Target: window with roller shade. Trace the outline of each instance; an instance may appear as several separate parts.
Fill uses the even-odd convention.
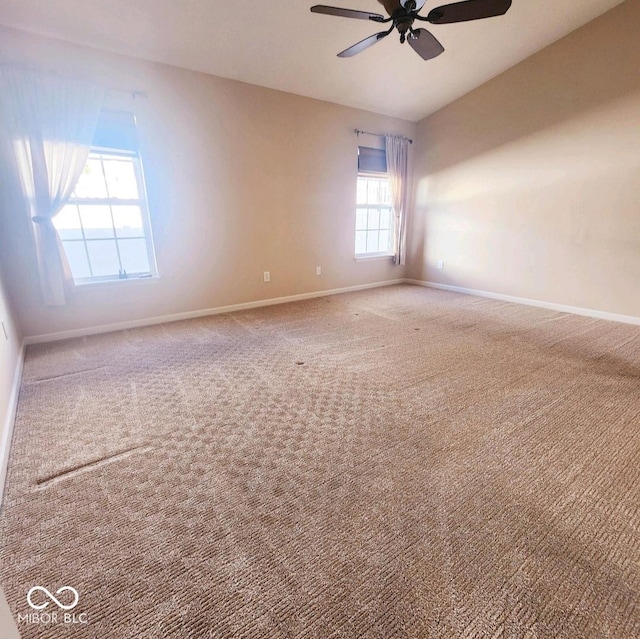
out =
[[[384,150],[366,147],[358,147],[358,169],[355,238],[355,257],[367,257],[388,256],[393,254],[394,238],[393,212],[391,202],[391,196],[387,172],[386,154]]]
[[[157,274],[153,244],[134,114],[121,111],[104,111],[99,120],[89,157],[73,194],[67,205],[54,219],[74,280],[78,284],[151,277]]]

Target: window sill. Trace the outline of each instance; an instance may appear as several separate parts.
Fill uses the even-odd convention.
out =
[[[135,286],[144,283],[155,283],[160,279],[158,275],[147,277],[143,277],[116,279],[78,283],[74,284],[77,291],[84,291],[98,289],[103,289],[106,287]]]
[[[386,253],[384,254],[367,254],[355,256],[354,259],[357,262],[364,262],[382,260],[393,260],[394,256],[395,255]]]

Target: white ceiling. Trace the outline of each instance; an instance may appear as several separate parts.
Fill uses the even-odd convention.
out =
[[[619,0],[515,0],[509,12],[503,17],[450,25],[427,25],[445,47],[445,54],[425,63],[406,45],[401,46],[395,33],[354,58],[338,59],[335,54],[382,28],[374,23],[310,13],[309,8],[319,2],[346,8],[384,13],[377,0],[273,0],[238,2],[216,0],[7,0],[0,0],[0,24],[81,44],[221,76],[349,106],[418,121],[623,1]],[[428,0],[422,14],[448,1]]]

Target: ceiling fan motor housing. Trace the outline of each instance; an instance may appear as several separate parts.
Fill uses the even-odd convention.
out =
[[[412,27],[415,20],[415,14],[411,13],[415,11],[416,4],[415,0],[409,0],[403,5],[401,2],[401,6],[392,14],[393,23],[400,35],[400,40],[402,44],[406,41],[407,33],[412,31]]]
[[[404,16],[394,20],[394,25],[398,31],[401,35],[405,35],[411,28],[413,24],[414,20],[408,16]]]

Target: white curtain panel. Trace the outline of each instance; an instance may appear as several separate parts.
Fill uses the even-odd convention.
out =
[[[104,97],[104,89],[80,81],[44,74],[18,67],[0,66],[0,105],[3,117],[2,135],[7,137],[6,146],[11,149],[20,185],[29,209],[33,225],[43,302],[53,307],[66,304],[66,293],[74,286],[71,274],[59,237],[52,220],[70,198],[86,163]]]
[[[394,263],[400,265],[406,265],[406,224],[408,193],[408,157],[409,139],[398,136],[385,136],[386,148],[387,169],[392,197],[392,202],[395,218],[395,250]]]

